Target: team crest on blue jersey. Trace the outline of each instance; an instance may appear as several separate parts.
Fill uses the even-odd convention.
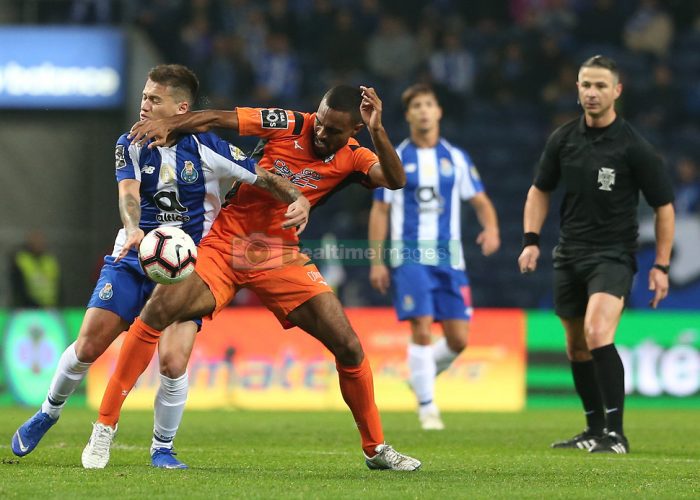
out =
[[[108,282],[103,287],[100,291],[98,295],[101,300],[106,301],[110,300],[113,296],[113,289],[112,284]]]
[[[454,169],[451,161],[447,158],[441,158],[440,163],[440,171],[442,175],[448,177],[453,175],[453,173]]]
[[[229,148],[232,158],[237,161],[241,161],[246,159],[246,155],[237,147],[231,144],[229,144]]]
[[[409,164],[405,164],[405,172],[408,173],[412,173],[416,171],[417,169],[417,164],[415,163],[407,163]]]
[[[412,296],[407,294],[408,295],[404,295],[402,304],[402,308],[406,311],[411,311],[415,309],[415,302]]]
[[[197,181],[199,175],[192,161],[185,161],[184,166],[181,172],[181,176],[182,180],[186,183],[191,184]]]

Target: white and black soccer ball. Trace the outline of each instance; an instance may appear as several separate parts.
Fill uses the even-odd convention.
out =
[[[189,276],[194,271],[197,255],[197,248],[191,237],[182,230],[175,227],[161,227],[148,232],[139,245],[139,262],[145,274],[153,281],[160,284],[172,284],[180,282]]]

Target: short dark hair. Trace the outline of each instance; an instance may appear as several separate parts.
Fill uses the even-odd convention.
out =
[[[428,94],[433,95],[439,103],[435,90],[428,84],[424,83],[418,83],[411,86],[404,90],[401,96],[401,99],[404,110],[408,110],[409,105],[413,99],[420,95]]]
[[[159,84],[171,87],[175,94],[180,94],[176,97],[187,101],[191,105],[195,104],[199,88],[199,81],[195,73],[184,65],[176,64],[161,64],[151,69],[148,74],[148,78],[152,81]]]
[[[362,118],[360,112],[360,107],[362,100],[362,92],[359,87],[355,87],[347,85],[339,85],[332,88],[324,95],[323,99],[329,108],[338,111],[350,113],[351,118],[354,123],[362,122]]]
[[[618,80],[619,78],[619,71],[617,63],[611,58],[606,56],[600,55],[594,55],[585,61],[581,64],[580,69],[587,68],[596,67],[606,69],[610,71]]]

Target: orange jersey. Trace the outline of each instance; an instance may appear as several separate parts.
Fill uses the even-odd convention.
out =
[[[240,136],[258,136],[265,141],[259,166],[289,180],[300,190],[313,206],[343,184],[354,180],[367,181],[370,168],[379,161],[375,153],[359,144],[353,137],[347,144],[329,158],[319,159],[314,155],[312,147],[315,113],[303,113],[276,109],[244,108],[238,107],[237,111]],[[284,215],[288,205],[272,197],[269,193],[251,185],[241,185],[227,206],[221,210],[211,230],[217,237],[225,241],[240,237],[261,234],[283,241],[284,246],[298,244],[298,239],[294,229],[283,230],[281,226],[285,220]]]

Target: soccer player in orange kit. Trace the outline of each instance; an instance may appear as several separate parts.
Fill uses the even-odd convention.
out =
[[[127,333],[115,372],[109,382],[100,409],[97,426],[116,427],[123,401],[149,363],[162,330],[174,322],[196,317],[212,317],[228,304],[239,288],[250,288],[286,328],[297,326],[322,342],[335,356],[341,392],[352,413],[360,433],[366,465],[371,469],[417,470],[421,461],[401,454],[385,443],[380,417],[375,403],[372,372],[357,335],[352,328],[339,301],[316,267],[298,248],[298,237],[295,229],[281,229],[287,206],[243,184],[235,187],[227,205],[216,219],[209,234],[200,242],[195,273],[188,279],[175,285],[157,286],[144,308]],[[154,139],[148,147],[155,147],[180,133],[205,131],[216,127],[236,129],[239,134],[262,137],[260,167],[289,179],[313,205],[346,182],[357,180],[370,187],[402,188],[405,183],[404,169],[381,122],[382,103],[373,88],[338,86],[325,93],[316,113],[302,113],[278,109],[238,108],[233,111],[198,111],[168,119],[138,122],[132,129],[131,138],[135,143]],[[92,437],[85,452],[102,455],[91,462],[106,466],[113,433],[93,433],[93,437],[109,436],[110,442],[102,443]],[[360,145],[353,137],[365,125],[368,129],[377,154]]]

